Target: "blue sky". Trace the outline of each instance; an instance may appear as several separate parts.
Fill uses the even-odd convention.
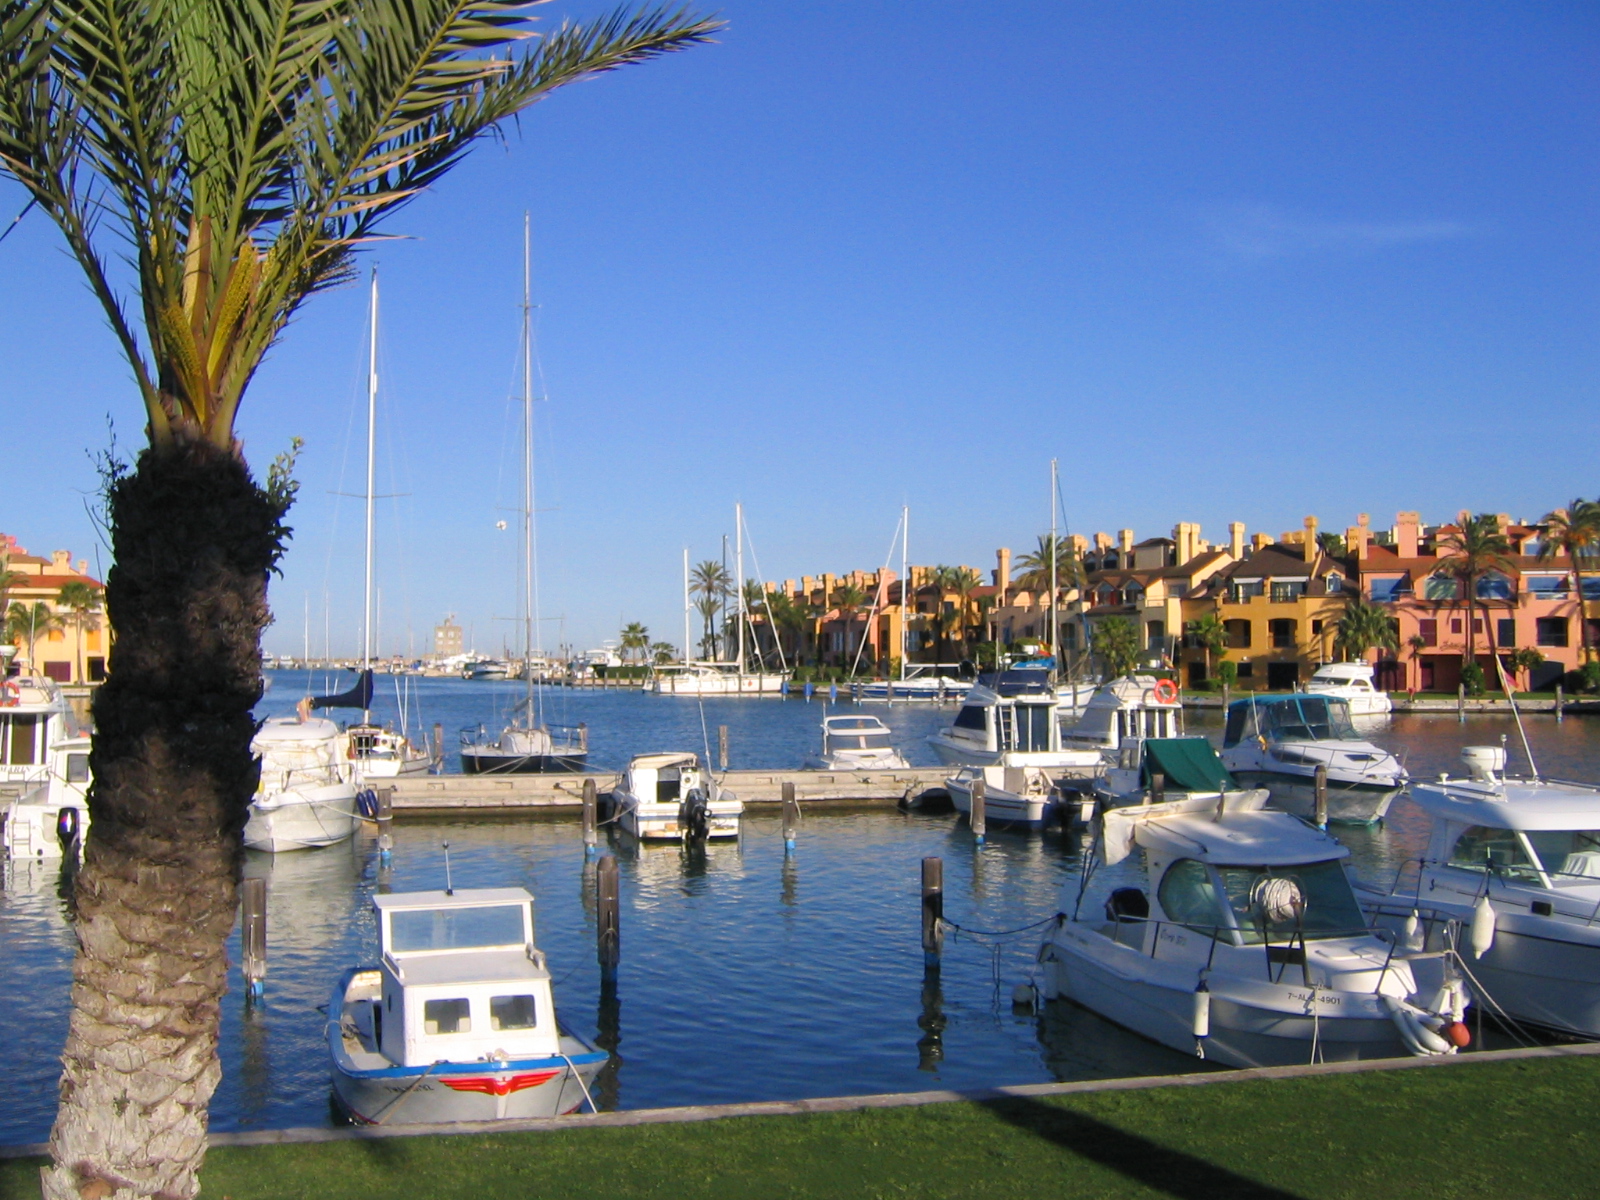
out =
[[[1415,508],[1436,522],[1464,507],[1534,517],[1576,495],[1599,495],[1600,317],[1600,9],[1592,5],[927,3],[726,3],[720,43],[570,88],[528,113],[502,146],[491,142],[389,226],[411,238],[381,248],[383,379],[379,520],[382,649],[425,651],[433,623],[453,611],[483,650],[513,636],[517,349],[521,212],[531,210],[543,388],[538,424],[543,640],[592,645],[631,619],[680,640],[680,551],[714,558],[740,499],[767,579],[880,564],[904,502],[912,507],[912,560],[992,566],[995,546],[1026,547],[1048,524],[1048,460],[1061,459],[1066,528],[1160,534],[1189,519],[1219,540],[1232,519],[1276,534],[1314,512],[1328,528]],[[0,527],[32,550],[106,560],[85,510],[109,414],[124,445],[138,443],[140,415],[126,369],[52,227],[32,213],[0,247],[0,371],[11,451],[0,489]],[[357,287],[312,301],[246,396],[240,431],[258,469],[295,434],[306,438],[295,539],[274,595],[273,649],[357,646],[361,582],[359,505],[362,428],[365,291]],[[5,222],[21,204],[15,185],[0,185]],[[545,20],[600,9],[552,3]]]

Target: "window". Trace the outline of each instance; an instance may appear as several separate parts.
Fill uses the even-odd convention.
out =
[[[1314,636],[1319,635],[1323,632],[1324,623],[1321,619],[1316,619],[1311,621],[1311,632]]]
[[[1418,621],[1419,629],[1419,635],[1423,640],[1423,644],[1428,647],[1438,646],[1438,621],[1434,619],[1422,619]]]
[[[1450,621],[1450,633],[1457,635],[1462,634],[1463,624],[1461,618],[1452,618]]]
[[[1591,879],[1600,875],[1600,831],[1549,830],[1545,831],[1530,831],[1524,834],[1547,873],[1557,877],[1556,883],[1565,878]]]
[[[1238,664],[1237,675],[1238,678],[1252,678],[1254,675],[1254,664],[1249,662],[1241,662]]]
[[[1344,582],[1342,577],[1337,574],[1329,574],[1326,579],[1326,586],[1328,593],[1333,594],[1341,593],[1344,589]]]
[[[537,1025],[535,998],[530,994],[493,996],[490,1001],[490,1027],[492,1031],[532,1029]]]
[[[1306,585],[1303,581],[1294,581],[1290,582],[1273,582],[1271,592],[1271,601],[1275,603],[1291,602],[1303,595],[1305,591]]]
[[[1568,619],[1559,617],[1537,618],[1536,623],[1536,642],[1537,646],[1562,647],[1568,646]]]
[[[1042,752],[1050,750],[1049,738],[1051,726],[1055,719],[1055,705],[1025,704],[1016,704],[1013,709],[1014,715],[1010,745],[1001,748],[1029,752]]]
[[[1224,919],[1218,900],[1217,889],[1206,866],[1194,860],[1181,860],[1168,869],[1158,889],[1158,900],[1163,911],[1170,920],[1202,933],[1214,936]]]
[[[1542,575],[1525,575],[1523,579],[1531,596],[1536,599],[1553,600],[1566,599],[1569,594],[1569,577],[1565,574],[1546,574]]]
[[[1228,648],[1233,649],[1249,648],[1251,644],[1251,622],[1244,620],[1227,620],[1225,624]]]
[[[1491,573],[1478,578],[1475,588],[1476,596],[1481,599],[1511,599],[1515,592],[1511,582],[1506,576],[1496,573]]]
[[[1374,602],[1393,602],[1410,594],[1410,586],[1408,576],[1393,576],[1391,577],[1377,577],[1370,580],[1369,587],[1369,597]]]
[[[525,905],[511,904],[420,910],[401,910],[390,913],[390,949],[396,952],[461,949],[524,944],[526,939],[523,920]]]
[[[1600,578],[1586,574],[1583,581],[1582,590],[1583,600],[1600,600]]]
[[[1260,580],[1230,582],[1228,589],[1228,602],[1237,603],[1248,602],[1251,598],[1263,595],[1264,583]]]
[[[1428,577],[1424,583],[1424,598],[1428,600],[1453,600],[1459,597],[1459,581],[1448,575],[1434,575]]]
[[[11,765],[30,765],[40,760],[36,756],[36,731],[38,720],[36,716],[18,714],[11,716],[7,724],[0,724],[0,749],[3,753],[3,763]]]
[[[1335,860],[1284,867],[1218,867],[1217,872],[1245,944],[1289,941],[1303,934],[1308,938],[1347,935],[1367,928],[1341,862]]]
[[[984,707],[976,705],[963,706],[953,723],[954,727],[984,732],[986,728]]]
[[[1496,641],[1498,646],[1502,648],[1514,648],[1516,644],[1515,620],[1510,618],[1501,618],[1496,620]]]
[[[1283,648],[1293,648],[1296,644],[1296,630],[1297,622],[1292,619],[1275,619],[1269,622],[1270,629],[1271,643],[1274,647]]]
[[[444,1035],[471,1032],[470,1005],[466,998],[426,1000],[424,1006],[424,1033],[430,1035]]]
[[[89,758],[88,754],[69,754],[67,758],[66,781],[70,783],[86,783],[90,780]]]
[[[1486,827],[1468,827],[1450,853],[1449,865],[1469,870],[1490,871],[1502,878],[1520,882],[1540,883],[1538,871],[1517,833],[1511,830]]]

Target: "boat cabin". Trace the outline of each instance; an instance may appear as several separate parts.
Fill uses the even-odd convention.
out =
[[[535,1058],[561,1053],[549,973],[542,953],[534,945],[533,896],[524,888],[501,888],[374,895],[382,948],[380,1001],[372,1008],[372,1038],[385,1058],[401,1066]]]
[[[1260,737],[1269,742],[1347,740],[1360,740],[1350,716],[1348,702],[1342,698],[1313,694],[1290,694],[1234,701],[1229,705],[1223,741],[1224,750],[1230,748],[1247,739]]]
[[[703,785],[703,773],[696,754],[687,753],[662,753],[637,756],[631,760],[627,772],[628,790],[642,803],[649,803],[677,805],[689,789]]]
[[[1114,750],[1129,742],[1150,738],[1175,738],[1181,735],[1181,704],[1177,688],[1150,676],[1123,677],[1099,689],[1089,701],[1078,720],[1064,735],[1064,744],[1069,747],[1089,747]]]
[[[1349,691],[1376,695],[1379,691],[1373,685],[1374,671],[1372,665],[1362,662],[1346,662],[1342,663],[1325,663],[1317,668],[1306,686],[1306,692],[1315,693],[1321,688],[1339,688]]]
[[[54,681],[39,677],[17,676],[0,681],[0,789],[14,795],[50,778],[52,749],[60,742],[83,736],[87,731]]]
[[[952,723],[950,734],[953,738],[971,741],[984,751],[1044,753],[1060,751],[1061,744],[1056,713],[1056,699],[1051,691],[1028,692],[1004,696],[985,686],[972,687]]]
[[[823,721],[823,752],[844,751],[886,751],[890,749],[891,730],[875,717],[848,715],[828,717]]]
[[[297,785],[342,780],[345,768],[341,730],[332,720],[314,717],[300,720],[294,716],[267,719],[252,741],[251,749],[261,760],[260,789],[265,790],[288,790]]]

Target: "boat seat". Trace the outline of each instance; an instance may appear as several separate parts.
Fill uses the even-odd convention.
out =
[[[1581,851],[1568,854],[1563,861],[1559,871],[1560,875],[1594,878],[1600,878],[1600,852],[1592,851]]]

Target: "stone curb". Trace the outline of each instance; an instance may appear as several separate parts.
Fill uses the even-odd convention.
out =
[[[1053,1096],[1338,1075],[1419,1068],[1440,1068],[1521,1060],[1600,1056],[1600,1042],[1476,1052],[1459,1057],[1387,1059],[1073,1082],[1015,1085],[973,1090],[945,1090],[617,1111],[548,1118],[428,1126],[358,1127],[314,1127],[213,1133],[209,1142],[211,1148],[372,1140],[384,1138],[554,1131],[708,1121],[739,1117],[796,1115]],[[0,1147],[0,1159],[47,1155],[47,1144]]]

